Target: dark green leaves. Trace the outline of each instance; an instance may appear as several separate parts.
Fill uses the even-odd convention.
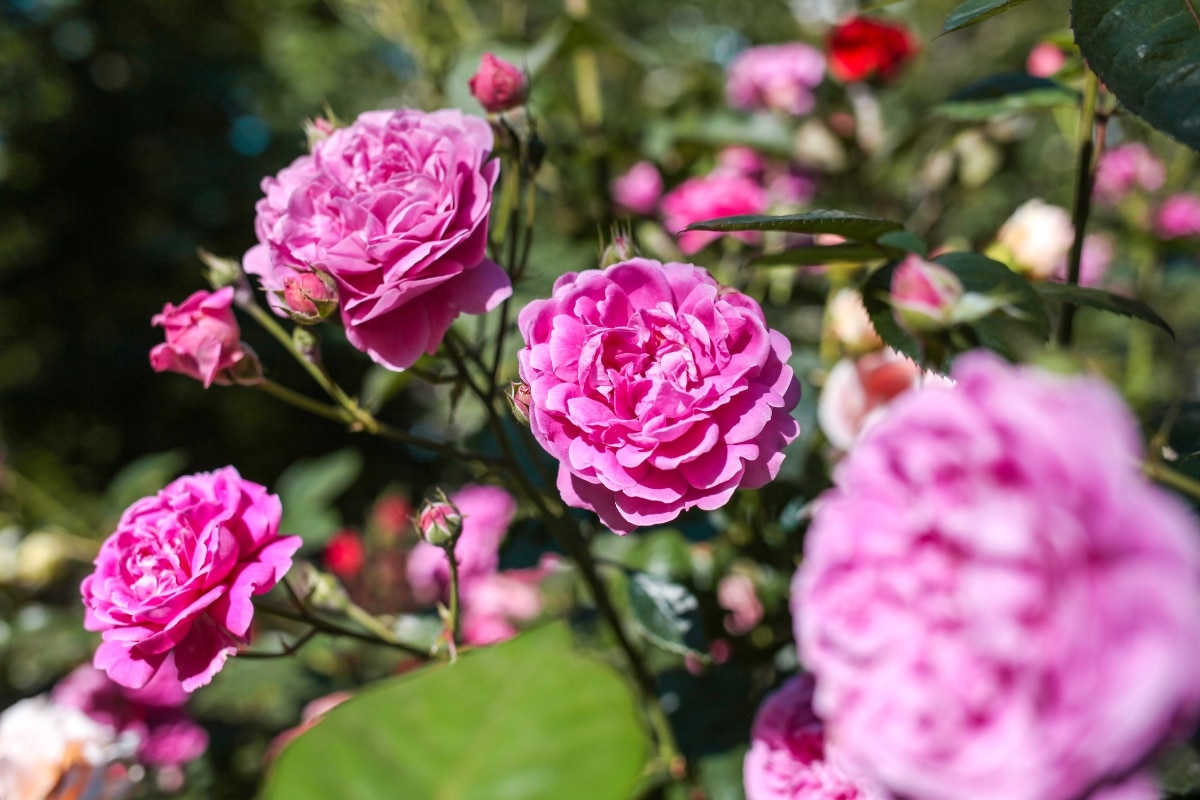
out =
[[[1075,0],[1072,5],[1072,23],[1078,44],[1090,67],[1125,106],[1151,124],[1195,149],[1200,149],[1200,13],[1195,0]]]
[[[948,33],[970,26],[1028,2],[1028,0],[967,0],[954,9],[947,18],[944,24],[943,33]]]
[[[1097,289],[1056,283],[1038,283],[1033,286],[1038,294],[1045,298],[1061,302],[1070,302],[1077,306],[1093,308],[1136,318],[1158,327],[1174,338],[1174,334],[1168,323],[1147,305],[1137,300]]]
[[[283,752],[262,795],[268,800],[323,800],[335,797],[348,800],[402,797],[412,800],[627,800],[645,762],[649,747],[628,685],[614,670],[575,651],[565,628],[551,625],[503,644],[465,654],[455,664],[431,666],[409,675],[387,680],[338,707]]]
[[[872,242],[888,232],[904,230],[903,224],[891,220],[835,210],[815,210],[806,213],[780,216],[751,215],[735,216],[698,222],[689,225],[685,230],[704,230],[725,232],[746,231],[777,231],[812,234],[829,233],[862,242]]]
[[[1080,94],[1052,80],[1032,76],[1025,73],[1006,73],[985,78],[956,93],[934,109],[935,113],[954,119],[974,121],[986,120],[998,115],[1045,108],[1078,105]]]

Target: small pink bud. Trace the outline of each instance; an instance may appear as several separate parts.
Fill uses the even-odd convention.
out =
[[[489,113],[499,113],[523,105],[528,95],[528,80],[525,73],[512,64],[489,53],[483,53],[478,71],[470,79],[468,85],[472,94]]]
[[[532,399],[530,387],[526,383],[513,382],[507,395],[514,417],[524,425],[529,425],[529,412]]]
[[[931,332],[944,329],[951,323],[956,306],[964,294],[964,287],[956,275],[941,265],[926,261],[914,254],[909,256],[898,266],[893,274],[890,288],[892,305],[898,321],[906,329],[916,333]]]
[[[612,241],[601,253],[599,265],[601,269],[629,260],[639,255],[638,251],[629,235],[622,233],[614,233]]]
[[[1026,65],[1026,70],[1030,75],[1049,78],[1060,71],[1067,62],[1067,55],[1057,46],[1049,42],[1043,42],[1036,45],[1029,54]]]
[[[285,304],[293,319],[302,324],[314,324],[330,316],[337,307],[338,301],[337,287],[331,276],[318,270],[310,272],[299,272],[285,279],[282,295]]]
[[[446,549],[452,549],[462,530],[463,519],[457,507],[442,493],[438,492],[436,498],[426,501],[417,516],[417,529],[422,539],[429,544]]]

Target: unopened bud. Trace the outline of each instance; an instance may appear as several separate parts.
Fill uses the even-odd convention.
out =
[[[309,151],[312,152],[315,148],[317,144],[329,138],[337,127],[334,123],[327,119],[320,117],[304,121],[303,128],[305,133]]]
[[[892,307],[901,326],[914,333],[927,333],[945,329],[955,322],[956,309],[965,292],[962,282],[954,273],[937,263],[926,261],[914,253],[900,263],[892,275],[890,291]]]
[[[530,422],[530,406],[532,398],[530,387],[522,382],[512,382],[506,395],[515,418],[522,424],[528,426]]]
[[[432,545],[446,549],[452,549],[461,532],[463,521],[459,509],[439,490],[436,498],[425,502],[417,517],[417,529],[422,539]]]
[[[331,275],[321,270],[315,269],[309,272],[298,272],[284,279],[284,288],[280,295],[289,314],[297,323],[308,325],[315,324],[327,318],[337,309],[338,303],[337,285]]]
[[[525,73],[514,65],[489,53],[483,53],[478,71],[469,80],[468,85],[471,93],[489,113],[499,113],[523,105],[528,96],[528,79]]]
[[[600,260],[600,268],[604,269],[615,264],[627,261],[638,256],[639,253],[629,233],[615,232],[611,242],[601,253]]]

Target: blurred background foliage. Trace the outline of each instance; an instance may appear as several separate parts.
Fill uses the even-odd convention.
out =
[[[479,114],[465,82],[488,49],[530,67],[539,135],[547,147],[530,280],[517,299],[540,296],[559,273],[595,267],[600,234],[614,221],[608,182],[642,157],[659,163],[669,186],[710,167],[718,145],[747,142],[777,156],[793,155],[805,131],[724,110],[723,69],[747,45],[799,40],[818,43],[830,23],[854,7],[843,0],[479,0],[0,0],[0,430],[8,493],[0,517],[0,577],[20,532],[46,532],[45,547],[74,560],[79,569],[0,592],[0,705],[42,690],[91,653],[92,639],[79,628],[77,583],[92,541],[105,536],[124,505],[180,474],[235,464],[244,476],[295,496],[294,524],[308,526],[309,555],[342,523],[367,527],[376,498],[395,488],[418,497],[436,477],[425,458],[380,440],[356,436],[243,388],[203,388],[183,375],[151,373],[147,353],[162,336],[148,322],[162,307],[203,287],[197,248],[236,258],[252,246],[259,182],[300,155],[305,145],[301,123],[330,110],[345,121],[371,108],[456,106]],[[886,138],[870,154],[815,126],[805,135],[833,137],[816,169],[818,205],[899,219],[930,242],[984,248],[1013,208],[1032,196],[1069,208],[1073,189],[1075,109],[1065,108],[977,122],[933,115],[934,106],[980,77],[1020,70],[1037,40],[1068,25],[1067,0],[1039,0],[975,28],[939,38],[943,20],[957,0],[906,0],[881,9],[909,24],[924,49],[901,81],[878,93]],[[785,482],[742,498],[707,521],[694,514],[652,537],[598,540],[600,556],[693,585],[709,627],[721,628],[712,576],[751,567],[768,611],[767,623],[736,647],[746,664],[774,664],[790,634],[783,597],[798,549],[799,508],[823,486],[797,484],[806,465],[803,455],[788,462]],[[233,662],[195,704],[214,738],[211,753],[188,774],[193,797],[246,797],[256,786],[266,745],[312,698],[392,671],[392,660],[366,658],[336,642],[296,660]],[[692,676],[677,658],[664,658],[658,666],[664,696],[693,716],[676,722],[684,751],[710,757],[698,765],[713,798],[740,797],[740,757],[757,699],[773,679],[733,665]],[[1166,369],[1140,377],[1138,402],[1160,416],[1165,403],[1196,390],[1194,247],[1169,248],[1155,307],[1176,326],[1177,343],[1151,332],[1140,339]],[[326,361],[341,384],[384,395],[398,389],[380,417],[406,425],[445,425],[435,392],[383,378],[334,331],[327,332]],[[768,312],[815,364],[825,286],[799,281]],[[1125,372],[1128,319],[1086,314],[1078,337],[1113,378]],[[244,334],[278,382],[306,387],[306,377],[264,333],[243,318]],[[1155,148],[1169,165],[1168,189],[1191,183],[1191,154],[1155,134]],[[1129,232],[1113,270],[1132,284],[1149,247],[1144,232]],[[505,558],[527,567],[545,545],[538,531],[518,527]],[[853,93],[829,80],[819,89],[822,113],[852,110]],[[1111,121],[1113,139],[1153,137],[1133,119]],[[805,446],[815,431],[812,384],[804,378]],[[1180,431],[1196,431],[1195,415],[1185,408]],[[589,69],[597,76],[597,94],[578,75]],[[1095,226],[1125,224],[1100,211]],[[720,529],[712,546],[693,546]],[[470,430],[470,407],[457,422]]]

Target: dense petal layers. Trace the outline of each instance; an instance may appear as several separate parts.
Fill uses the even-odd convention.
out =
[[[783,460],[782,449],[798,435],[799,427],[789,414],[799,400],[800,387],[787,363],[791,348],[785,337],[767,327],[761,308],[751,298],[717,283],[706,271],[693,265],[633,259],[608,268],[564,275],[556,282],[551,299],[533,301],[522,311],[518,322],[526,344],[519,354],[521,376],[531,389],[530,425],[539,443],[560,462],[557,487],[568,504],[594,510],[605,524],[618,533],[670,521],[688,508],[717,509],[740,487],[759,488],[775,477]]]

